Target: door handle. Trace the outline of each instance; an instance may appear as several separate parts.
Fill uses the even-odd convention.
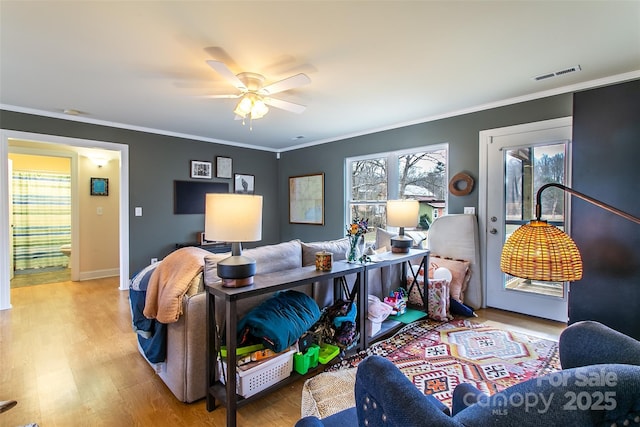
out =
[[[495,234],[493,235],[497,234],[497,229],[495,228],[491,228],[489,232],[492,234]]]

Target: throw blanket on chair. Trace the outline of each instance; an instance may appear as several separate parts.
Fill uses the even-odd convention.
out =
[[[163,323],[172,323],[177,321],[182,312],[182,300],[191,282],[197,274],[204,269],[204,256],[211,254],[208,251],[194,247],[184,247],[173,252],[163,259],[151,276],[149,282],[147,290],[144,311],[144,316],[150,319],[154,319]]]

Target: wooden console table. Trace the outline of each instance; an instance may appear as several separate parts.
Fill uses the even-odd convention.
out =
[[[277,291],[290,289],[320,281],[334,279],[334,288],[341,285],[340,280],[348,275],[357,274],[354,289],[357,293],[357,302],[360,332],[358,348],[363,349],[366,338],[365,324],[367,297],[364,277],[365,265],[357,263],[353,264],[340,261],[334,263],[331,271],[317,271],[314,266],[305,267],[265,274],[259,274],[254,277],[254,284],[246,287],[236,288],[227,288],[218,283],[207,285],[207,326],[206,341],[207,411],[216,409],[216,401],[224,405],[226,409],[228,427],[236,427],[236,411],[238,407],[257,399],[290,382],[302,377],[295,372],[288,378],[247,398],[237,395],[236,390],[236,363],[230,359],[236,354],[237,344],[237,301]],[[217,297],[223,299],[225,304],[225,337],[229,363],[226,363],[226,385],[220,381],[216,367],[220,344],[216,338],[216,328],[215,303]]]

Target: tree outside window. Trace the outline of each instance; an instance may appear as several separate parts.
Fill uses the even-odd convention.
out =
[[[434,219],[446,212],[447,181],[446,176],[448,147],[443,144],[409,151],[374,154],[366,157],[349,158],[346,163],[348,174],[348,211],[346,217],[347,224],[357,218],[369,219],[369,228],[373,231],[377,226],[386,229],[386,201],[397,199],[414,199],[420,202],[420,222],[417,229],[427,230]],[[375,240],[375,233],[367,233],[366,240]]]

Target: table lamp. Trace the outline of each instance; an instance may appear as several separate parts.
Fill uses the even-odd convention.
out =
[[[547,187],[556,187],[577,197],[636,223],[640,225],[640,218],[636,217],[591,197],[556,182],[541,186],[536,195],[536,219],[527,224],[520,227],[507,239],[502,251],[500,265],[502,271],[513,276],[532,280],[547,281],[574,281],[582,279],[582,260],[576,244],[568,235],[556,227],[548,224],[546,220],[541,220],[541,194]]]
[[[256,263],[254,259],[242,255],[242,242],[261,241],[262,223],[262,196],[239,194],[217,193],[210,193],[206,195],[205,218],[205,240],[230,242],[232,246],[232,252],[231,256],[220,261],[217,265],[217,274],[222,280],[222,285],[226,287],[241,287],[253,284],[253,277],[256,272]]]
[[[404,235],[404,227],[414,227],[418,225],[419,217],[419,204],[417,200],[410,200],[404,199],[402,200],[388,200],[386,204],[387,226],[400,227],[399,235],[391,238],[391,251],[394,253],[408,253],[413,243],[413,239]]]

